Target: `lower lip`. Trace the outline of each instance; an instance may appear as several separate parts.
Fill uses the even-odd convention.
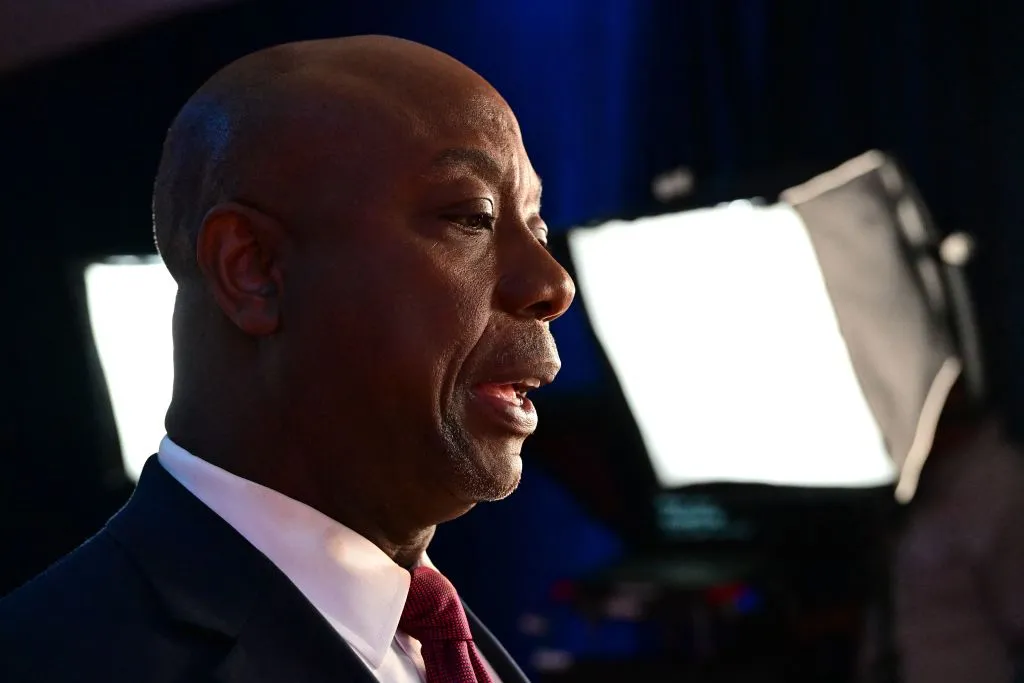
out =
[[[511,402],[505,398],[486,391],[484,387],[475,387],[471,393],[471,404],[479,408],[484,415],[494,424],[507,430],[523,436],[528,436],[536,430],[538,420],[536,410],[531,400],[524,396],[521,403]]]

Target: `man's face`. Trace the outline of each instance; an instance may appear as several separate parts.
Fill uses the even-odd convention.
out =
[[[359,462],[360,470],[392,471],[468,503],[503,498],[515,489],[521,474],[520,451],[537,418],[526,392],[552,380],[561,364],[547,324],[566,310],[575,295],[572,280],[546,249],[547,229],[540,215],[540,182],[528,160],[514,117],[496,94],[475,92],[462,97],[463,107],[439,106],[440,114],[426,113],[412,125],[395,125],[389,134],[366,142],[367,163],[358,180],[335,187],[337,199],[326,203],[324,226],[296,244],[293,272],[287,273],[283,328],[304,421],[329,459]],[[324,476],[352,476],[349,469]]]

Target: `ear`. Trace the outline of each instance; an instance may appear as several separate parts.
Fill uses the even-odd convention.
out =
[[[222,311],[242,332],[254,336],[264,336],[277,332],[281,323],[281,299],[283,291],[283,273],[282,262],[286,236],[283,226],[275,219],[255,209],[232,201],[214,206],[205,217],[197,238],[196,258],[206,283]]]

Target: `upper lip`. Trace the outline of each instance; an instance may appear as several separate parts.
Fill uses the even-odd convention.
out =
[[[514,385],[518,390],[525,391],[539,388],[552,382],[560,369],[560,362],[556,359],[542,359],[540,360],[526,360],[508,365],[502,369],[486,375],[484,380],[478,384]]]

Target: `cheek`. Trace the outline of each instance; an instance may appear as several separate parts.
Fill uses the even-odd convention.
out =
[[[490,313],[490,289],[486,285],[486,269],[453,266],[453,259],[421,253],[419,258],[403,258],[401,268],[374,271],[336,270],[310,283],[307,292],[295,292],[295,326],[285,324],[291,336],[288,353],[301,369],[302,380],[321,404],[347,408],[367,419],[400,416],[415,419],[415,413],[430,412],[433,423],[455,389],[460,369],[488,325]]]
[[[423,373],[418,377],[433,388],[435,395],[450,391],[463,362],[475,346],[488,325],[490,314],[490,303],[486,288],[475,278],[427,263],[418,277],[408,279],[393,292],[396,303],[387,334],[388,339],[395,344],[396,354],[404,355],[410,364]]]
[[[418,268],[407,271],[393,292],[395,302],[386,339],[380,339],[381,344],[390,347],[390,360],[406,374],[398,388],[416,401],[416,406],[406,406],[414,410],[430,410],[431,425],[436,429],[460,410],[460,393],[465,390],[463,368],[490,323],[491,289],[486,284],[486,269],[456,268],[457,255],[444,260],[444,255],[419,262]]]

